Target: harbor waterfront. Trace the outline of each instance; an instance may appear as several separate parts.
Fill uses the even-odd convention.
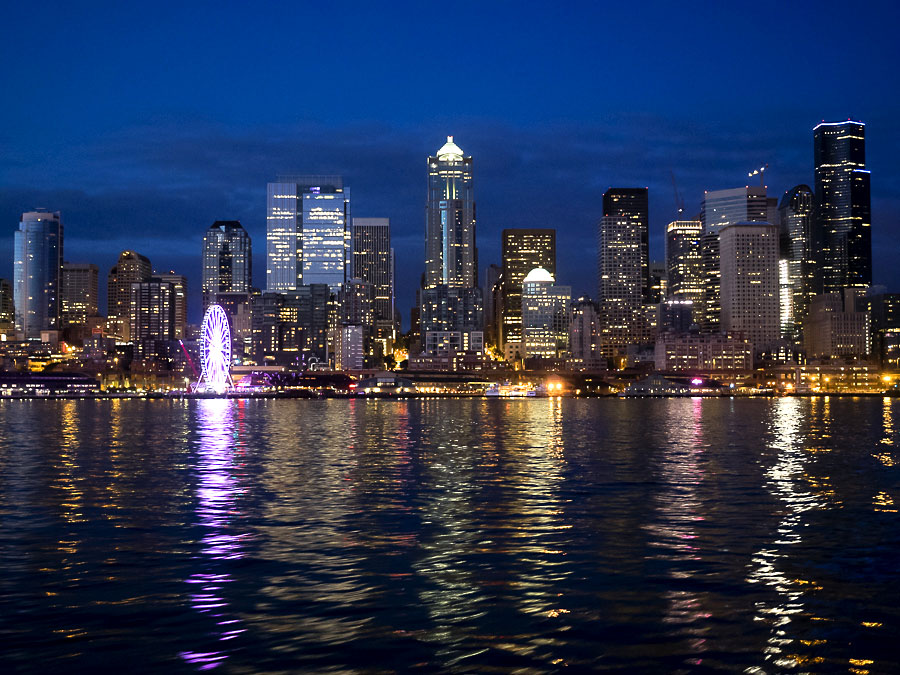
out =
[[[442,670],[460,672],[610,669],[634,672],[813,672],[892,673],[899,672],[900,598],[900,453],[897,449],[900,400],[890,397],[796,397],[720,398],[527,397],[374,399],[0,400],[0,662],[6,672],[119,672],[127,670],[250,672]]]

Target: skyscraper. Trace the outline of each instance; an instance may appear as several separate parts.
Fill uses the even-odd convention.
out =
[[[605,356],[610,357],[622,352],[629,345],[642,343],[649,338],[649,329],[644,319],[643,309],[645,274],[648,270],[647,260],[642,253],[643,238],[646,231],[646,222],[638,218],[621,215],[602,217],[598,224],[598,302],[602,332],[602,347]]]
[[[726,226],[740,222],[769,222],[769,203],[766,193],[766,188],[762,186],[747,186],[738,188],[705,192],[701,208],[701,218],[704,233],[716,233]]]
[[[214,301],[214,295],[218,293],[249,293],[252,285],[252,250],[250,237],[239,221],[215,221],[203,236],[203,261],[202,280],[203,304],[205,308]]]
[[[782,299],[782,312],[786,337],[799,340],[799,329],[805,320],[811,299],[822,290],[822,282],[816,259],[819,255],[822,243],[815,221],[815,195],[808,185],[797,185],[785,193],[779,206],[780,236],[780,268],[786,287],[787,296]]]
[[[63,259],[63,229],[59,212],[34,211],[22,214],[14,242],[15,251],[14,266],[14,299],[16,318],[16,330],[23,333],[26,339],[41,338],[41,330],[60,329],[60,278]]]
[[[610,188],[603,194],[603,213],[605,217],[618,219],[620,223],[628,222],[634,231],[634,235],[639,237],[640,273],[641,285],[641,297],[643,302],[649,302],[650,298],[649,241],[649,211],[648,188]]]
[[[472,173],[472,158],[465,155],[450,136],[435,156],[427,158],[428,175],[426,209],[425,273],[420,298],[420,326],[424,345],[432,344],[427,338],[428,332],[480,333],[465,341],[469,344],[483,344],[483,310],[481,290],[478,286],[478,261],[475,232],[475,208]]]
[[[392,264],[390,224],[389,218],[354,218],[352,220],[352,242],[353,276],[366,282],[371,285],[373,294],[373,309],[376,333],[375,337],[384,343],[385,353],[391,348],[394,336],[394,285]]]
[[[326,283],[335,294],[348,277],[350,262],[350,199],[341,176],[314,176],[279,176],[277,183],[269,183],[267,189],[267,266],[266,287],[269,292],[293,290],[302,285]]]
[[[65,262],[62,267],[61,286],[61,325],[85,325],[88,317],[98,316],[99,270],[95,264]]]
[[[173,284],[158,278],[151,278],[144,281],[131,283],[129,316],[130,326],[130,340],[137,346],[138,352],[146,355],[154,352],[155,342],[175,339],[175,302]]]
[[[822,122],[814,128],[815,189],[817,204],[816,222],[822,244],[819,266],[821,270],[824,292],[836,292],[848,287],[866,287],[872,284],[870,173],[865,167],[865,125],[861,122],[848,121],[832,123]]]
[[[739,333],[750,341],[757,352],[771,348],[780,338],[778,255],[778,232],[776,227],[767,223],[738,223],[724,228],[719,232],[719,243],[721,278],[721,326],[724,331]]]
[[[502,236],[501,309],[502,317],[500,339],[506,358],[513,359],[516,351],[524,353],[522,344],[522,284],[525,277],[532,269],[541,268],[547,270],[551,276],[556,276],[556,229],[503,229]]]
[[[426,206],[426,232],[425,289],[435,288],[441,284],[453,288],[472,288],[478,286],[478,263],[476,246],[475,207],[473,184],[473,164],[471,156],[465,156],[461,148],[454,143],[452,136],[448,136],[447,141],[435,154],[427,159],[428,173],[428,186]]]
[[[14,337],[15,333],[15,323],[14,296],[12,284],[6,279],[0,279],[0,337],[4,338],[9,337]]]
[[[670,222],[666,230],[666,265],[668,277],[668,296],[680,300],[691,300],[698,308],[703,292],[703,284],[701,260],[700,239],[702,232],[702,222],[698,220],[687,220]]]
[[[571,287],[556,285],[554,277],[545,269],[535,268],[527,274],[522,283],[522,318],[523,350],[522,355],[526,358],[559,358],[567,355],[569,344],[569,305],[571,301]]]
[[[187,324],[187,279],[184,275],[176,274],[173,270],[168,273],[157,276],[163,281],[168,282],[172,285],[172,289],[174,308],[173,339],[183,339],[185,336],[185,331]]]
[[[131,312],[132,284],[149,281],[152,271],[152,266],[148,258],[133,251],[126,250],[120,254],[116,265],[111,268],[108,277],[108,289],[107,294],[109,330],[127,341],[131,338]]]

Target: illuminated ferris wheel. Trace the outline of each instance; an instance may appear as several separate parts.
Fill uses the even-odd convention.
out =
[[[221,305],[213,304],[208,308],[202,324],[201,341],[201,351],[202,367],[200,379],[197,386],[197,391],[211,392],[222,394],[229,390],[233,385],[230,374],[231,360],[231,339],[227,316]]]

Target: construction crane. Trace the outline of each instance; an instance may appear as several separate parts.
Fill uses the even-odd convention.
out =
[[[678,190],[675,176],[673,171],[670,170],[670,173],[673,186],[675,202],[678,218],[682,215],[685,209],[684,200],[680,194]]]
[[[769,168],[769,164],[767,162],[765,165],[747,174],[751,178],[756,175],[759,175],[760,179],[760,186],[765,188],[764,181],[764,172]]]

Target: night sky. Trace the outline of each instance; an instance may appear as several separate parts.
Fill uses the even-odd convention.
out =
[[[895,3],[752,3],[727,8],[705,3],[546,3],[485,1],[442,3],[89,3],[5,3],[0,50],[0,275],[12,278],[13,236],[21,213],[38,206],[63,212],[66,260],[98,263],[105,311],[105,276],[122,248],[147,254],[158,271],[173,269],[190,277],[193,320],[198,320],[202,233],[217,219],[240,219],[253,238],[255,286],[265,285],[265,187],[278,173],[341,173],[350,189],[353,215],[391,217],[397,258],[397,292],[405,326],[424,262],[425,158],[443,144],[448,133],[474,159],[480,267],[499,261],[500,231],[507,227],[557,227],[559,282],[572,284],[574,293],[595,295],[595,224],[601,213],[601,195],[608,186],[650,186],[651,259],[663,259],[663,228],[674,216],[673,172],[690,216],[698,213],[703,191],[746,185],[748,172],[767,162],[769,194],[778,196],[797,183],[813,183],[812,127],[821,120],[862,119],[867,125],[867,164],[871,168],[875,281],[900,292],[900,85],[900,48],[896,35],[900,11]]]

